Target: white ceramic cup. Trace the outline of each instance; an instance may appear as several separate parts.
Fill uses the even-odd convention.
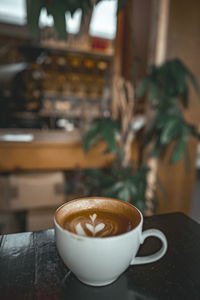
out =
[[[97,286],[103,286],[113,282],[131,265],[151,263],[157,261],[166,253],[167,247],[167,240],[165,236],[160,230],[154,229],[149,229],[142,232],[143,221],[143,217],[140,211],[131,204],[115,199],[100,197],[93,198],[83,198],[70,201],[58,208],[55,214],[54,220],[56,244],[59,254],[67,267],[73,272],[80,281],[88,285]],[[137,223],[136,227],[129,231],[120,235],[100,238],[101,237],[96,237],[80,236],[65,229],[61,226],[60,221],[65,215],[69,209],[73,209],[73,206],[81,210],[88,207],[92,209],[107,205],[110,204],[118,205],[120,209],[123,208],[131,210],[137,219]],[[156,237],[161,240],[162,246],[160,250],[155,253],[148,256],[138,257],[136,255],[140,246],[146,238],[151,236]]]

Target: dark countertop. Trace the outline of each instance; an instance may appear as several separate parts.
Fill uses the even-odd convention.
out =
[[[54,230],[49,230],[5,235],[0,237],[0,294],[1,299],[37,299],[46,300],[57,299],[98,300],[103,299],[128,300],[159,299],[180,300],[178,299],[200,300],[200,225],[181,213],[171,213],[173,214],[157,215],[150,217],[146,217],[144,221],[144,229],[153,227],[162,230],[165,234],[168,240],[168,250],[165,256],[160,260],[154,263],[144,265],[132,266],[114,283],[105,287],[96,288],[87,286],[79,282],[73,275],[64,265],[58,256],[54,240]],[[159,248],[160,242],[156,239],[150,238],[145,241],[140,250],[140,255],[149,254]]]

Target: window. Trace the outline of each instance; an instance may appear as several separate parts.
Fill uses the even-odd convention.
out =
[[[116,19],[117,1],[115,0],[104,0],[97,4],[94,9],[90,25],[90,34],[93,36],[103,37],[106,38],[113,39],[115,38],[116,30]],[[69,33],[75,34],[79,31],[81,18],[81,11],[79,10],[74,14],[73,18],[69,15],[71,14],[66,14],[66,17],[67,29]],[[53,18],[50,16],[48,16],[45,9],[43,9],[41,13],[40,20],[40,25],[41,27],[46,26],[52,26],[53,24]]]
[[[24,0],[0,0],[0,21],[3,22],[21,25],[24,25],[26,22],[26,1]]]
[[[115,0],[105,0],[96,5],[95,9],[94,9],[91,21],[90,28],[90,33],[92,36],[96,36],[108,38],[113,39],[115,38],[116,30],[116,23],[117,19],[116,15],[117,5],[117,1]]]
[[[90,33],[92,36],[96,36],[114,39],[116,32],[116,18],[117,0],[104,0],[97,4],[94,9],[91,21],[90,28]],[[0,0],[0,21],[3,22],[15,24],[22,25],[26,24],[26,0]],[[66,18],[67,28],[68,32],[74,34],[78,32],[80,27],[81,15],[81,11],[77,11],[71,19],[70,14],[66,14]],[[53,18],[50,16],[48,16],[45,9],[43,9],[40,16],[40,27],[47,26],[53,26]]]

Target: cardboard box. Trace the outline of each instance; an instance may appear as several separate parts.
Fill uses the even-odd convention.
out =
[[[27,210],[35,208],[47,207],[58,206],[65,202],[65,178],[63,172],[36,172],[34,173],[12,174],[5,176],[0,176],[0,210],[13,211]]]

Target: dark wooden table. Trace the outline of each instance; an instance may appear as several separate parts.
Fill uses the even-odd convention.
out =
[[[180,213],[172,213],[174,214],[159,215],[145,218],[144,225],[145,229],[153,227],[160,229],[164,232],[168,240],[169,247],[166,255],[159,261],[151,264],[134,266],[130,266],[128,270],[114,283],[108,286],[97,288],[87,286],[79,282],[69,270],[64,265],[58,255],[55,244],[53,229],[43,231],[14,234],[0,236],[0,299],[39,299],[44,300],[48,299],[105,300],[139,300],[143,299],[196,300],[200,300],[200,225],[184,215]],[[149,238],[139,251],[141,255],[155,251],[160,245],[158,240],[153,238]]]

